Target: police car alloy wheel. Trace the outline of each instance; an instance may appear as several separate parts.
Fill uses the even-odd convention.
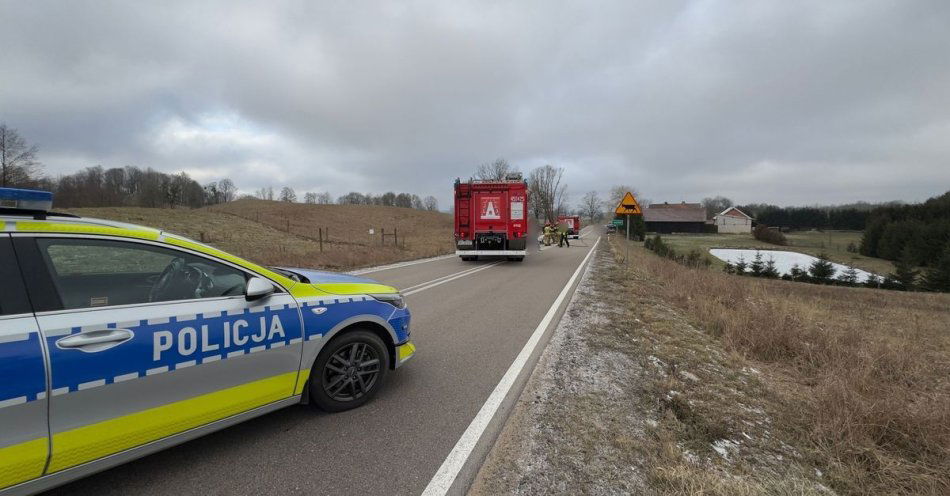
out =
[[[381,388],[389,370],[389,353],[387,347],[377,335],[369,331],[355,330],[344,334],[334,339],[324,347],[314,364],[311,376],[310,393],[312,402],[321,409],[330,412],[340,412],[361,406],[371,400]]]

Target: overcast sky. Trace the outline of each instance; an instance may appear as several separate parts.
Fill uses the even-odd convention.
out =
[[[503,156],[523,170],[547,163],[563,167],[574,204],[586,190],[605,191],[619,183],[632,185],[653,201],[681,201],[722,194],[742,203],[803,204],[925,199],[950,189],[950,3],[946,1],[725,1],[509,2],[327,2],[54,2],[0,0],[0,119],[40,146],[47,173],[57,175],[90,165],[151,167],[168,172],[184,170],[202,183],[230,176],[242,191],[290,185],[297,191],[364,192],[404,191],[436,196],[446,208],[455,176],[469,177],[477,164]]]

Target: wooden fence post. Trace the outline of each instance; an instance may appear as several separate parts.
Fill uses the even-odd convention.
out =
[[[394,246],[397,247],[398,247],[398,228],[394,228],[394,235],[393,233],[394,239]]]
[[[381,233],[381,246],[384,246],[385,238],[385,229],[383,228],[382,227],[380,231]]]
[[[321,253],[323,252],[323,227],[319,228],[319,248]]]

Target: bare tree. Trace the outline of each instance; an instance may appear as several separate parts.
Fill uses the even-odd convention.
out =
[[[733,206],[732,200],[723,196],[711,197],[704,198],[701,202],[707,213],[707,219],[709,219],[732,206]]]
[[[604,204],[596,191],[590,191],[585,194],[579,207],[579,212],[588,218],[592,223],[596,220],[601,218],[603,214],[603,208]]]
[[[430,195],[430,196],[425,197],[424,202],[424,206],[426,210],[431,211],[438,211],[438,201],[435,197]]]
[[[639,204],[639,192],[634,188],[628,185],[619,185],[612,188],[609,193],[608,203],[607,208],[615,208],[623,198],[627,192],[631,192],[637,199]]]
[[[317,202],[317,194],[313,192],[306,192],[304,195],[304,203],[309,204],[316,204]]]
[[[332,198],[329,192],[324,192],[317,195],[317,199],[316,203],[325,205],[334,203],[333,202]]]
[[[257,190],[255,194],[259,199],[264,200],[274,200],[274,191],[272,187],[268,186],[267,187],[263,187]]]
[[[518,172],[517,168],[512,166],[503,158],[498,158],[490,163],[479,164],[476,169],[475,174],[475,178],[481,180],[503,180],[508,174]]]
[[[28,145],[24,139],[20,136],[17,130],[9,127],[4,123],[0,123],[0,187],[17,186],[27,186],[37,180],[42,167],[36,158],[38,151],[38,145]]]
[[[534,207],[536,216],[543,215],[545,221],[555,222],[559,212],[564,211],[566,200],[566,185],[561,183],[564,169],[550,164],[533,169],[529,175],[528,182],[530,200]]]
[[[297,197],[294,190],[291,188],[286,186],[281,189],[279,200],[283,202],[293,203],[297,201]]]
[[[221,196],[220,201],[227,202],[234,201],[237,189],[235,185],[232,180],[228,178],[224,178],[218,182],[217,187],[217,191]]]

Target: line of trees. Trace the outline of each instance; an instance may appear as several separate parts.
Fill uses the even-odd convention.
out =
[[[371,193],[350,192],[337,198],[336,203],[342,205],[371,205],[410,208],[419,210],[438,211],[438,200],[433,196],[428,196],[422,198],[415,194],[403,193],[387,192],[380,195],[375,195]]]
[[[72,174],[64,175],[54,179],[44,178],[37,181],[36,187],[54,192],[55,203],[58,208],[126,206],[135,206],[156,208],[185,206],[194,208],[233,200],[237,190],[231,179],[224,179],[203,186],[183,172],[171,175],[148,168],[143,169],[133,166],[106,169],[100,166],[86,168]]]
[[[861,242],[860,251],[864,255],[902,262],[914,266],[933,267],[939,265],[941,260],[950,249],[950,190],[942,195],[919,204],[882,207],[874,210],[870,217]]]
[[[826,229],[843,230],[861,230],[865,228],[867,220],[876,206],[871,204],[858,204],[842,206],[808,207],[782,207],[766,204],[750,204],[737,207],[742,211],[756,219],[757,222],[772,226],[794,230]],[[721,210],[712,213],[718,214]]]

